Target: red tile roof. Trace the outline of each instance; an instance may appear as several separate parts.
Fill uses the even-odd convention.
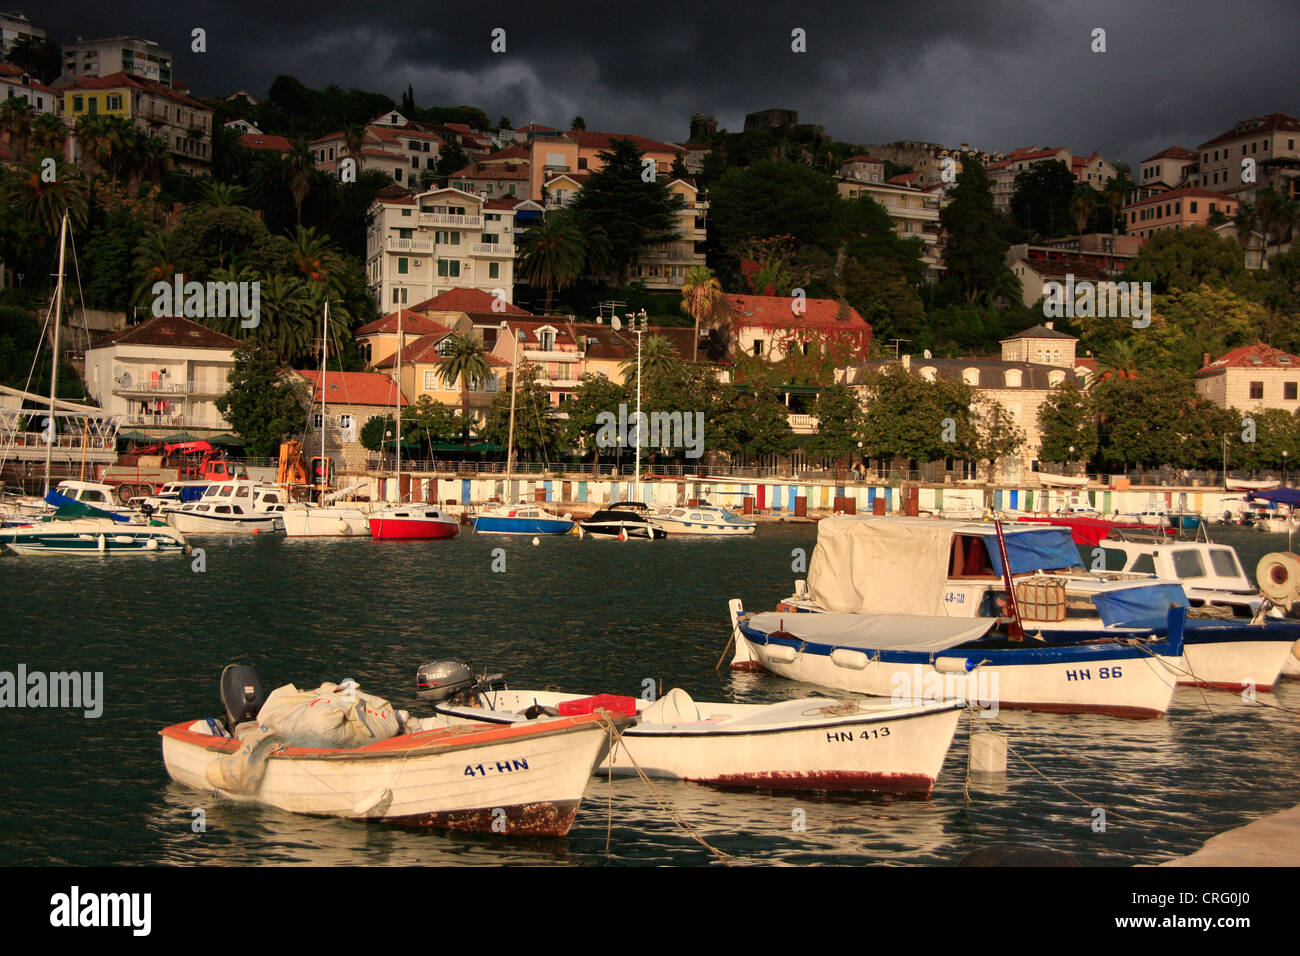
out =
[[[441,364],[443,357],[437,353],[437,346],[446,337],[441,335],[427,335],[407,344],[402,350],[400,358],[403,365],[424,364]],[[483,355],[491,367],[505,367],[510,364],[485,351]],[[395,367],[398,357],[395,353],[375,364],[377,368]]]
[[[792,309],[796,299],[791,297],[725,294],[723,298],[726,305],[736,317],[735,324],[739,326],[754,326],[771,329],[814,326],[819,327],[846,327],[869,332],[870,326],[855,309],[830,299],[804,299],[802,314]],[[843,308],[844,318],[839,317]]]
[[[571,131],[567,136],[581,147],[592,149],[611,150],[613,140],[620,139],[630,140],[640,152],[666,152],[679,154],[683,152],[680,148],[633,134],[586,131]]]
[[[151,318],[140,324],[115,333],[109,337],[108,341],[115,344],[132,344],[186,348],[208,348],[230,350],[238,349],[242,343],[238,340],[182,317],[163,316]]]
[[[0,77],[8,77],[17,79],[24,75],[29,76],[29,82],[21,85],[43,92],[54,94],[57,91],[36,80],[19,67],[9,63],[0,63]]]
[[[401,310],[401,326],[403,335],[436,335],[440,337],[451,334],[453,330],[438,322],[410,308]],[[360,336],[378,334],[398,334],[398,313],[394,312],[366,324],[354,331],[354,336]]]
[[[293,146],[290,140],[282,136],[263,134],[246,133],[240,136],[237,141],[240,145],[253,149],[268,149],[286,153],[292,152]]]
[[[412,310],[422,312],[439,311],[498,314],[504,316],[531,316],[528,311],[509,303],[503,303],[503,307],[498,309],[492,308],[497,301],[496,297],[487,292],[477,289],[456,287],[415,305]]]
[[[882,164],[883,161],[871,157],[865,154],[857,154],[845,160],[844,163],[862,162]]]
[[[885,183],[897,185],[909,185],[920,178],[920,174],[916,172],[910,172],[888,178]]]
[[[107,76],[81,79],[63,90],[110,89],[126,86],[184,103],[190,107],[211,113],[211,109],[201,102],[159,82],[134,76],[123,72],[118,72]]]
[[[483,157],[478,162],[482,164],[504,162],[516,160],[528,161],[531,157],[529,150],[519,145],[515,144]]]
[[[1230,130],[1200,145],[1201,150],[1217,144],[1272,131],[1293,131],[1300,132],[1300,120],[1286,114],[1276,112],[1240,121]]]
[[[1152,162],[1161,159],[1170,158],[1193,161],[1198,160],[1198,152],[1184,147],[1172,146],[1140,162],[1143,163]]]
[[[331,371],[325,374],[325,400],[327,404],[363,405],[393,408],[399,397],[399,392],[395,382],[387,376],[376,372],[345,372]],[[321,402],[321,372],[317,370],[297,370],[297,374],[307,380],[312,389],[312,403]],[[400,399],[402,406],[409,404],[403,395]]]
[[[1230,351],[1195,373],[1198,378],[1221,372],[1228,368],[1279,368],[1300,371],[1300,356],[1296,356],[1265,344],[1260,343],[1241,347]]]
[[[1198,187],[1185,187],[1161,192],[1134,202],[1125,204],[1124,209],[1131,209],[1150,204],[1157,204],[1182,197],[1195,198],[1202,198],[1220,201],[1237,202],[1233,198],[1222,193]]]

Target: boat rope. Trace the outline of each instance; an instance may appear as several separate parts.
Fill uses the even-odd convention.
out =
[[[711,852],[723,865],[730,865],[733,857],[711,845],[699,835],[695,827],[683,818],[672,804],[640,766],[622,740],[622,732],[616,726],[607,712],[602,712],[602,720],[611,736],[612,743],[609,757],[611,772],[616,748],[621,748],[643,783],[660,806],[680,829]]]
[[[1205,692],[1206,686],[1189,667],[1179,667],[1170,660],[1160,662],[1171,671],[1190,677],[1199,692],[1206,711],[1215,716],[1216,712]],[[1259,706],[1271,708],[1292,714],[1300,714],[1300,709],[1288,707],[1275,701],[1265,701],[1257,695],[1248,698],[1242,695],[1241,700],[1245,703],[1255,704]],[[1164,655],[1157,655],[1142,643],[1136,641],[1133,646],[1154,657]],[[1182,660],[1187,661],[1184,654]],[[1276,680],[1282,680],[1279,676]]]

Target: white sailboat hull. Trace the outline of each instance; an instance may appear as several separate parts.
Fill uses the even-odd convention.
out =
[[[370,537],[371,533],[367,516],[357,508],[337,506],[308,507],[288,507],[281,515],[286,536],[291,537]]]

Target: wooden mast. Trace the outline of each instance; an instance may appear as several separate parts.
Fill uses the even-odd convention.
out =
[[[44,476],[44,494],[48,495],[50,489],[52,450],[54,442],[58,440],[55,425],[55,415],[58,363],[59,356],[61,313],[65,260],[66,235],[68,224],[68,214],[66,209],[61,222],[60,235],[58,277],[56,282],[54,332],[50,392],[49,397],[49,438],[46,443],[46,450]]]

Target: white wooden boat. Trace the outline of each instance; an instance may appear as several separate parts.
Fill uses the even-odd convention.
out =
[[[272,533],[284,530],[283,513],[285,509],[285,492],[273,486],[264,486],[247,478],[211,484],[200,499],[185,504],[167,513],[168,521],[178,530],[188,534],[217,534]]]
[[[621,742],[596,772],[634,775],[634,761],[647,775],[731,787],[765,788],[778,790],[861,791],[929,795],[957,728],[962,705],[949,702],[911,702],[899,704],[887,700],[804,698],[771,704],[699,703],[676,687],[657,701],[636,700],[638,723],[623,732]],[[562,703],[583,699],[584,695],[528,690],[498,690],[478,695],[479,707],[449,702],[437,705],[437,712],[450,717],[518,726],[540,710],[553,711]]]
[[[22,526],[0,529],[0,541],[16,553],[23,555],[57,554],[64,555],[151,554],[185,552],[189,549],[185,537],[166,524],[125,522],[108,517],[84,517],[61,519],[57,515]]]
[[[170,776],[181,784],[235,801],[279,808],[291,812],[389,822],[397,825],[529,835],[565,835],[570,828],[595,765],[604,757],[611,742],[610,732],[631,722],[600,711],[573,717],[546,718],[510,726],[452,721],[439,717],[413,719],[370,695],[338,696],[347,684],[300,692],[290,685],[264,699],[253,668],[231,666],[221,675],[225,720],[209,718],[175,724],[160,731],[164,763]],[[287,709],[272,704],[283,690],[292,692]],[[294,743],[327,743],[331,746],[298,746]]]

